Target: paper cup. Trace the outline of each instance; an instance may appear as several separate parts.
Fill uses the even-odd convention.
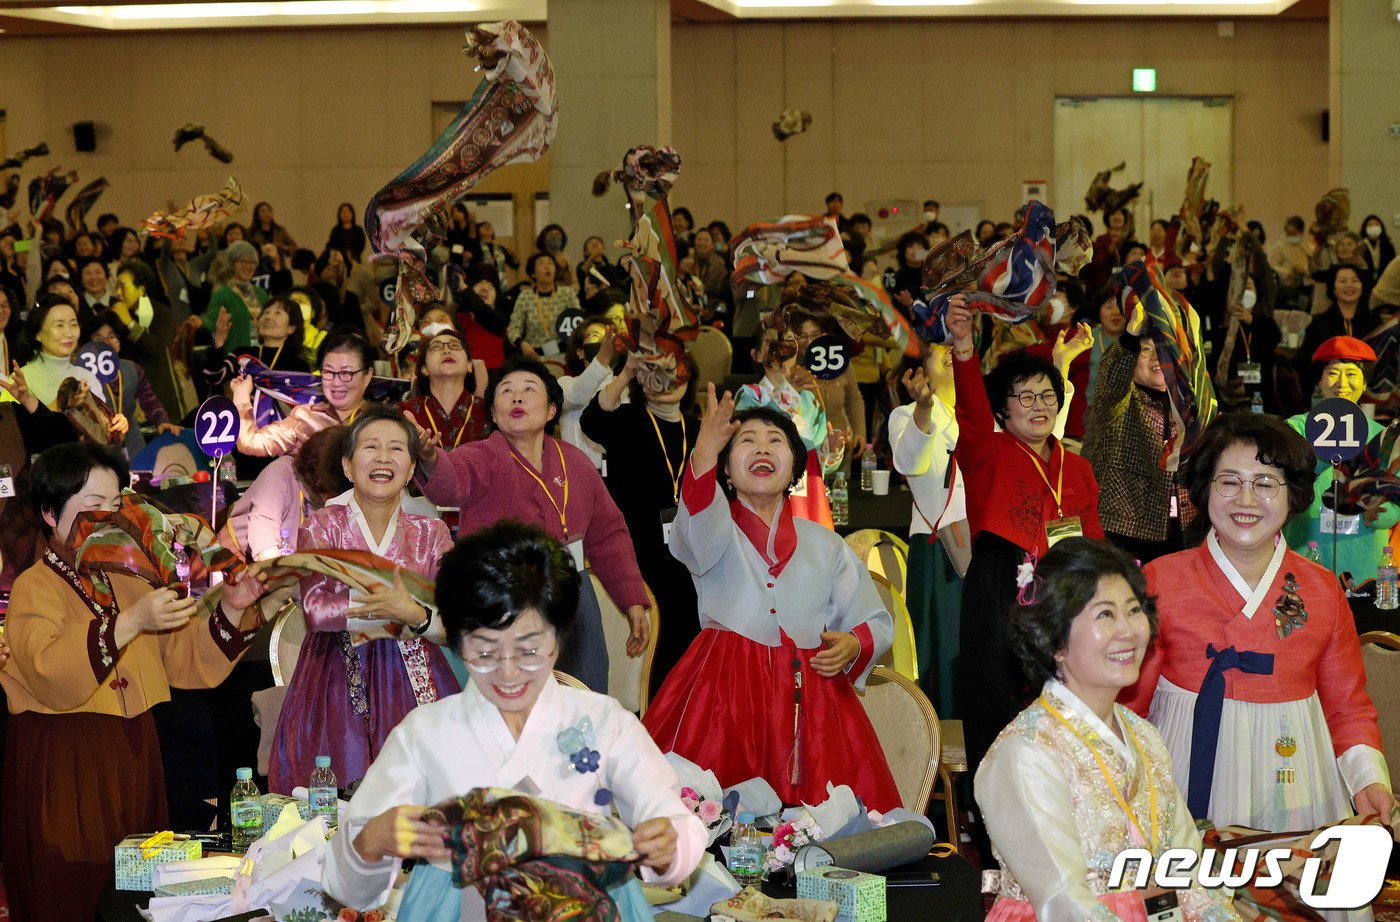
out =
[[[885,470],[877,470],[872,472],[872,484],[873,494],[879,496],[888,495],[890,484],[890,472]]]

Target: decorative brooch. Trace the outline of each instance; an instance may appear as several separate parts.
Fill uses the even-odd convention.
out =
[[[1307,623],[1308,615],[1304,602],[1299,594],[1299,588],[1294,573],[1286,573],[1282,594],[1276,602],[1273,611],[1278,637],[1285,638],[1294,631],[1302,628]]]
[[[557,733],[557,743],[560,750],[567,758],[575,771],[581,775],[599,771],[601,754],[596,748],[596,738],[590,716],[584,716],[575,724]],[[607,788],[600,788],[594,798],[595,804],[600,807],[607,806],[612,800],[612,793]]]

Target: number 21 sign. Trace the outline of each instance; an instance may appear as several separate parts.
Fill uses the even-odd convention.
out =
[[[1329,398],[1320,401],[1307,411],[1305,426],[1305,435],[1319,458],[1326,462],[1334,464],[1351,459],[1361,452],[1368,439],[1368,419],[1358,405],[1343,398]]]
[[[238,438],[240,427],[240,416],[233,402],[220,394],[208,398],[198,409],[195,430],[199,446],[204,453],[213,458],[232,454]]]

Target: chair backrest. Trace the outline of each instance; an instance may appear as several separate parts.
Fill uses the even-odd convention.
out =
[[[269,647],[269,658],[275,686],[289,685],[298,660],[300,651],[308,633],[303,609],[300,603],[292,603],[283,608],[277,619],[270,636]]]
[[[872,573],[871,577],[887,610],[891,614],[894,624],[894,637],[891,650],[878,661],[881,665],[887,665],[911,681],[917,682],[919,677],[915,636],[911,617],[904,599],[893,587],[889,580],[880,574]]]
[[[648,586],[647,593],[650,605],[650,628],[646,648],[641,656],[632,658],[627,655],[626,645],[630,632],[630,625],[625,615],[605,591],[597,576],[589,571],[600,609],[609,661],[608,694],[619,701],[627,710],[644,715],[648,703],[651,671],[655,653],[659,624],[656,600]]]
[[[878,666],[870,673],[865,690],[859,696],[878,738],[905,808],[919,814],[927,813],[935,783],[941,754],[941,725],[934,707],[915,682],[884,666]]]
[[[846,543],[866,565],[873,574],[884,576],[898,593],[904,595],[907,585],[908,544],[906,540],[888,531],[877,529],[861,529],[846,536]]]
[[[707,384],[714,383],[718,387],[731,370],[733,361],[733,348],[729,339],[722,331],[710,326],[701,326],[694,340],[690,343],[688,351],[696,363],[697,371],[697,393],[705,393]]]
[[[588,691],[588,687],[580,680],[571,675],[556,669],[552,671],[555,678],[560,684],[573,688]]]
[[[1400,635],[1382,631],[1374,631],[1361,635],[1362,651],[1366,674],[1366,686],[1378,713],[1383,748],[1393,778],[1400,769]]]

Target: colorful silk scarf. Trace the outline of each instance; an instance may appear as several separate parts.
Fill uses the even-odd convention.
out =
[[[1364,337],[1364,341],[1371,345],[1377,357],[1367,382],[1367,395],[1380,404],[1388,404],[1400,386],[1400,315],[1392,317]]]
[[[196,196],[183,208],[168,216],[157,210],[143,221],[140,229],[142,234],[174,240],[191,231],[195,232],[213,225],[246,204],[246,199],[236,179],[231,176],[223,188],[215,193]]]
[[[1193,157],[1188,173],[1182,204],[1178,214],[1178,230],[1174,240],[1174,251],[1176,255],[1184,257],[1193,243],[1203,246],[1205,242],[1203,228],[1208,222],[1205,217],[1207,205],[1205,195],[1211,164],[1202,157]]]
[[[1131,319],[1140,305],[1148,318],[1145,333],[1153,339],[1161,365],[1175,425],[1172,436],[1166,443],[1160,460],[1163,470],[1175,471],[1218,411],[1210,381],[1206,358],[1199,339],[1199,326],[1193,310],[1185,298],[1167,288],[1158,261],[1149,253],[1146,258],[1123,267],[1116,280],[1120,308],[1124,317]]]
[[[614,922],[619,919],[618,907],[607,891],[632,878],[638,857],[632,845],[632,831],[617,818],[576,811],[559,804],[498,788],[480,788],[431,808],[422,819],[444,825],[452,857],[452,884],[458,888],[473,886],[482,894],[490,922],[525,919],[535,922]]]
[[[105,192],[109,184],[105,177],[100,177],[86,185],[78,191],[73,199],[66,208],[66,219],[70,228],[80,228],[85,226],[85,219],[99,197]]]
[[[953,295],[965,292],[969,308],[985,312],[1009,323],[1021,323],[1035,315],[1044,301],[1057,291],[1056,268],[1068,275],[1077,275],[1093,250],[1086,224],[1077,215],[1057,227],[1052,209],[1035,200],[1027,206],[1022,229],[1009,238],[984,249],[977,245],[970,231],[964,231],[931,251],[923,264],[923,297],[911,307],[918,333],[928,342],[945,343],[949,341],[945,318]]]
[[[895,310],[884,290],[852,272],[835,220],[824,216],[788,216],[779,221],[752,224],[731,240],[735,268],[731,276],[731,283],[736,301],[757,296],[759,289],[783,284],[793,272],[800,272],[808,278],[844,288],[871,308],[881,322],[882,331],[894,336],[898,347],[911,357],[918,357],[919,349],[908,322]]]
[[[394,308],[388,323],[384,348],[391,353],[399,352],[413,339],[417,306],[438,298],[438,291],[426,274],[427,249],[446,231],[449,207],[494,169],[513,163],[534,161],[545,153],[554,139],[556,107],[553,69],[543,49],[524,27],[514,21],[476,26],[467,33],[466,53],[479,59],[484,78],[471,98],[428,151],[374,196],[365,210],[365,226],[376,259],[397,259],[398,273]]]
[[[283,414],[278,403],[288,407],[299,404],[311,404],[323,401],[321,377],[317,373],[270,369],[253,355],[240,354],[236,359],[240,372],[252,378],[256,392],[271,399],[257,401],[257,420],[260,427],[281,418]],[[399,402],[412,382],[399,379],[374,376],[366,391],[366,399],[376,402]]]
[[[629,349],[639,354],[645,363],[637,375],[645,391],[652,394],[668,392],[684,374],[684,341],[694,339],[698,333],[698,316],[691,290],[681,283],[668,195],[680,170],[680,158],[674,149],[639,146],[627,151],[622,166],[611,177],[623,186],[628,198],[632,227],[631,238],[618,244],[630,251],[626,263],[631,279],[631,293],[628,307]]]
[[[61,168],[53,168],[46,174],[31,180],[29,187],[29,201],[30,211],[37,223],[49,219],[58,200],[78,178],[76,171],[61,173]]]
[[[0,163],[0,170],[16,169],[32,158],[46,156],[50,153],[49,148],[46,142],[41,142],[36,146],[23,150]]]

